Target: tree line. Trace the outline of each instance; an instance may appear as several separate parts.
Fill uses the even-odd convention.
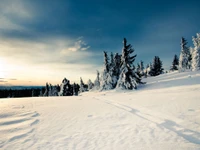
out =
[[[104,62],[103,65],[103,69],[101,72],[97,70],[96,78],[93,83],[89,78],[88,83],[84,83],[83,79],[80,77],[80,83],[75,83],[71,84],[69,79],[64,78],[60,85],[52,85],[47,82],[45,88],[41,89],[35,89],[13,90],[0,90],[0,97],[19,97],[42,96],[70,96],[77,95],[80,93],[87,91],[98,90],[98,91],[109,90],[117,88],[130,90],[137,89],[140,84],[145,84],[142,82],[142,78],[146,78],[152,76],[157,76],[164,73],[163,64],[159,56],[155,56],[152,62],[148,63],[145,68],[142,59],[136,66],[134,63],[137,56],[136,54],[133,54],[135,51],[131,44],[127,44],[126,38],[124,38],[123,43],[122,54],[117,53],[113,54],[112,51],[109,56],[105,50],[103,53]],[[195,37],[192,37],[193,47],[187,47],[188,42],[183,36],[181,39],[181,45],[180,43],[181,49],[180,56],[174,55],[173,61],[170,67],[170,71],[177,71],[182,72],[188,70],[194,70],[192,71],[200,70],[200,33],[197,33]]]

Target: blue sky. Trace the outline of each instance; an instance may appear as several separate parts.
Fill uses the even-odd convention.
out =
[[[100,70],[103,63],[102,51],[115,52],[121,53],[122,47],[122,41],[125,36],[128,41],[133,47],[137,55],[136,62],[143,60],[145,64],[149,63],[155,55],[160,56],[165,68],[168,69],[175,53],[179,55],[180,49],[180,40],[183,35],[188,41],[190,46],[192,46],[191,38],[198,32],[200,32],[200,20],[198,15],[200,14],[200,1],[196,0],[185,1],[171,0],[166,1],[154,0],[155,1],[145,0],[140,1],[128,0],[121,1],[115,0],[103,0],[99,1],[91,0],[33,0],[1,0],[0,7],[0,85],[44,85],[47,81],[53,84],[59,83],[65,77],[71,80],[71,82],[78,82],[80,76],[86,81],[90,78],[94,80],[97,69]]]

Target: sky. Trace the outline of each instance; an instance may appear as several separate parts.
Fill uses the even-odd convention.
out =
[[[96,69],[101,71],[103,64],[103,51],[117,53],[121,53],[122,49],[122,41],[125,36],[128,42],[132,45],[137,55],[135,65],[142,59],[145,65],[153,60],[153,56],[159,56],[163,62],[164,69],[169,69],[174,55],[180,53],[180,40],[183,35],[188,41],[188,46],[193,46],[192,41],[192,36],[195,36],[197,32],[200,32],[200,21],[199,17],[200,11],[200,0],[194,0],[181,1],[175,0],[162,1],[158,0],[125,0],[121,1],[117,0],[24,0],[0,0],[0,85],[5,85],[9,86],[14,85],[43,85],[47,82],[54,84],[60,84],[64,76],[72,82],[79,82],[81,76],[86,83],[88,79],[94,80],[96,77]]]

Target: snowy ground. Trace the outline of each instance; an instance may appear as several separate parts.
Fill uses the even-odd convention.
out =
[[[115,90],[106,92],[89,92],[76,97],[62,97],[40,98],[4,99],[0,99],[0,149],[4,150],[15,150],[19,149],[30,150],[40,149],[65,150],[81,149],[88,150],[92,149],[111,150],[176,150],[195,150],[200,149],[200,72],[187,72],[185,73],[171,73],[147,79],[148,84],[135,91],[119,91]]]

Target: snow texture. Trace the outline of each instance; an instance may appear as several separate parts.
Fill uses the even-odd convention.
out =
[[[79,149],[92,150],[96,149],[109,150],[148,150],[167,150],[171,149],[178,150],[200,150],[200,71],[178,73],[176,70],[175,72],[165,74],[155,77],[151,77],[144,79],[147,84],[139,86],[137,90],[132,91],[128,90],[115,90],[100,92],[87,92],[81,93],[81,96],[59,97],[40,97],[36,98],[0,99],[0,149],[5,150],[21,150],[28,149],[33,150],[37,149],[44,150],[75,150]]]

